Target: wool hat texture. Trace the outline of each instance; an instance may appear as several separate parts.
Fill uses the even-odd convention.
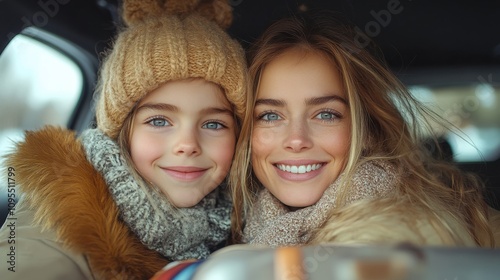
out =
[[[123,20],[127,26],[117,35],[112,49],[107,55],[102,65],[97,89],[98,97],[96,108],[97,126],[111,138],[116,139],[127,116],[138,102],[150,92],[170,81],[194,78],[201,78],[219,85],[223,90],[237,117],[242,118],[246,100],[246,65],[244,52],[240,44],[223,30],[232,23],[232,9],[227,0],[214,0],[210,1],[196,0],[177,0],[173,1],[157,0],[125,0],[123,4]]]

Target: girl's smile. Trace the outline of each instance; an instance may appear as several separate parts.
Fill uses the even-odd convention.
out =
[[[225,178],[231,165],[236,140],[234,116],[230,105],[220,88],[214,84],[201,79],[194,79],[169,82],[161,86],[146,96],[139,104],[133,123],[130,147],[132,160],[138,171],[143,177],[161,190],[169,199],[171,203],[178,207],[190,207],[196,204],[219,185]]]
[[[206,171],[210,168],[202,168],[191,166],[172,166],[168,167],[161,167],[168,175],[178,180],[187,182],[194,181],[198,179],[206,173]]]

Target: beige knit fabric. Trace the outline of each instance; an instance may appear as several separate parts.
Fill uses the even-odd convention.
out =
[[[246,65],[243,48],[218,26],[227,26],[231,19],[230,14],[231,8],[227,2],[222,0],[200,1],[125,0],[123,15],[128,27],[118,34],[113,46],[102,65],[98,89],[99,98],[97,102],[96,115],[98,127],[114,140],[117,136],[125,119],[136,103],[147,94],[168,81],[192,78],[202,78],[221,86],[239,118],[243,116],[246,99]]]
[[[303,245],[308,243],[314,230],[318,229],[328,218],[330,211],[334,209],[337,195],[341,179],[344,175],[343,173],[333,184],[329,186],[317,203],[311,206],[294,211],[290,211],[288,207],[283,204],[266,189],[260,191],[256,203],[250,213],[244,231],[243,241],[246,243],[270,246],[273,247]],[[366,198],[373,198],[386,197],[390,192],[395,190],[395,185],[397,178],[395,168],[387,163],[381,162],[369,162],[361,165],[356,171],[352,179],[352,188],[347,199],[347,203],[351,203]]]

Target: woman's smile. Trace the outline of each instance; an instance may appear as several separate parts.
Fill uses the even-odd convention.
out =
[[[323,170],[325,163],[321,162],[314,162],[308,161],[311,163],[286,163],[282,162],[273,164],[276,169],[278,176],[285,180],[292,181],[306,181],[314,178],[320,174]]]

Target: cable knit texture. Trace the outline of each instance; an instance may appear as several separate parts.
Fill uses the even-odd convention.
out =
[[[306,244],[310,240],[312,232],[322,226],[324,222],[328,219],[328,215],[334,208],[341,179],[344,175],[343,173],[335,182],[328,187],[318,202],[311,206],[292,211],[275,197],[265,188],[259,192],[256,203],[250,213],[244,231],[243,241],[246,243],[264,245],[274,247],[300,245]],[[362,164],[355,172],[352,181],[352,188],[349,192],[347,199],[347,203],[351,203],[366,198],[373,198],[386,197],[394,188],[396,180],[396,172],[394,167],[386,163],[376,161]]]
[[[174,209],[163,196],[148,187],[145,192],[138,184],[136,180],[129,170],[130,169],[120,152],[119,146],[111,139],[98,129],[92,129],[82,132],[81,139],[88,159],[103,176],[115,201],[119,208],[124,221],[148,248],[156,251],[171,260],[197,259],[206,257],[228,238],[230,226],[230,218],[231,202],[224,186],[220,186],[210,193],[194,207]]]

